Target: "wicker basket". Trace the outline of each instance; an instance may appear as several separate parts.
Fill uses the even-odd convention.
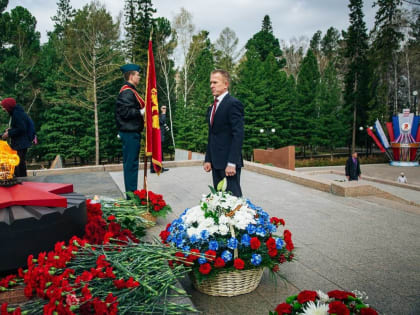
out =
[[[146,213],[141,214],[141,218],[142,217],[147,220],[154,223],[154,224],[151,225],[155,225],[155,224],[157,220],[157,217],[156,217],[152,215],[148,212],[144,212]]]
[[[3,292],[0,293],[0,305],[5,302],[9,304],[18,304],[24,302],[28,300],[25,295],[24,292],[24,286],[18,286],[12,290]]]
[[[193,273],[191,273],[191,277],[194,287],[199,291],[208,295],[215,296],[227,296],[229,297],[249,293],[257,288],[261,280],[263,273],[263,268],[254,269],[237,271],[221,271],[213,278],[204,280],[199,283],[195,278]]]

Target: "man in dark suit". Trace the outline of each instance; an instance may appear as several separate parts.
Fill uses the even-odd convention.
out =
[[[233,195],[238,197],[242,196],[240,184],[240,173],[243,166],[242,151],[242,147],[244,135],[244,108],[240,101],[229,95],[228,90],[230,78],[228,72],[224,70],[215,70],[211,72],[210,81],[210,86],[214,99],[213,106],[209,107],[207,114],[207,121],[209,126],[208,137],[208,141],[204,165],[204,170],[208,172],[212,171],[213,181],[214,188],[225,176],[227,179],[227,191],[231,191]]]
[[[360,164],[357,154],[357,152],[353,152],[351,157],[348,158],[345,169],[346,176],[349,181],[361,179],[361,175]]]

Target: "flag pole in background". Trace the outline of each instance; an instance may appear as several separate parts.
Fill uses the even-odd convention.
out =
[[[149,40],[148,51],[148,61],[146,82],[145,111],[146,142],[145,149],[144,189],[147,189],[147,157],[151,156],[151,162],[156,173],[160,175],[162,167],[161,135],[159,121],[159,111],[157,93],[156,75],[152,44],[152,37],[153,29],[152,29]]]

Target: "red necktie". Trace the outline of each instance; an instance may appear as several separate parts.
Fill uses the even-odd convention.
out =
[[[214,118],[217,106],[218,100],[216,97],[213,104],[213,105],[210,121],[211,126],[213,123]]]

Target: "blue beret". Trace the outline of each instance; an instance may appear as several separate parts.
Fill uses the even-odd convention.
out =
[[[140,66],[135,64],[128,64],[121,66],[120,69],[121,70],[123,74],[129,71],[135,71],[140,72]]]

